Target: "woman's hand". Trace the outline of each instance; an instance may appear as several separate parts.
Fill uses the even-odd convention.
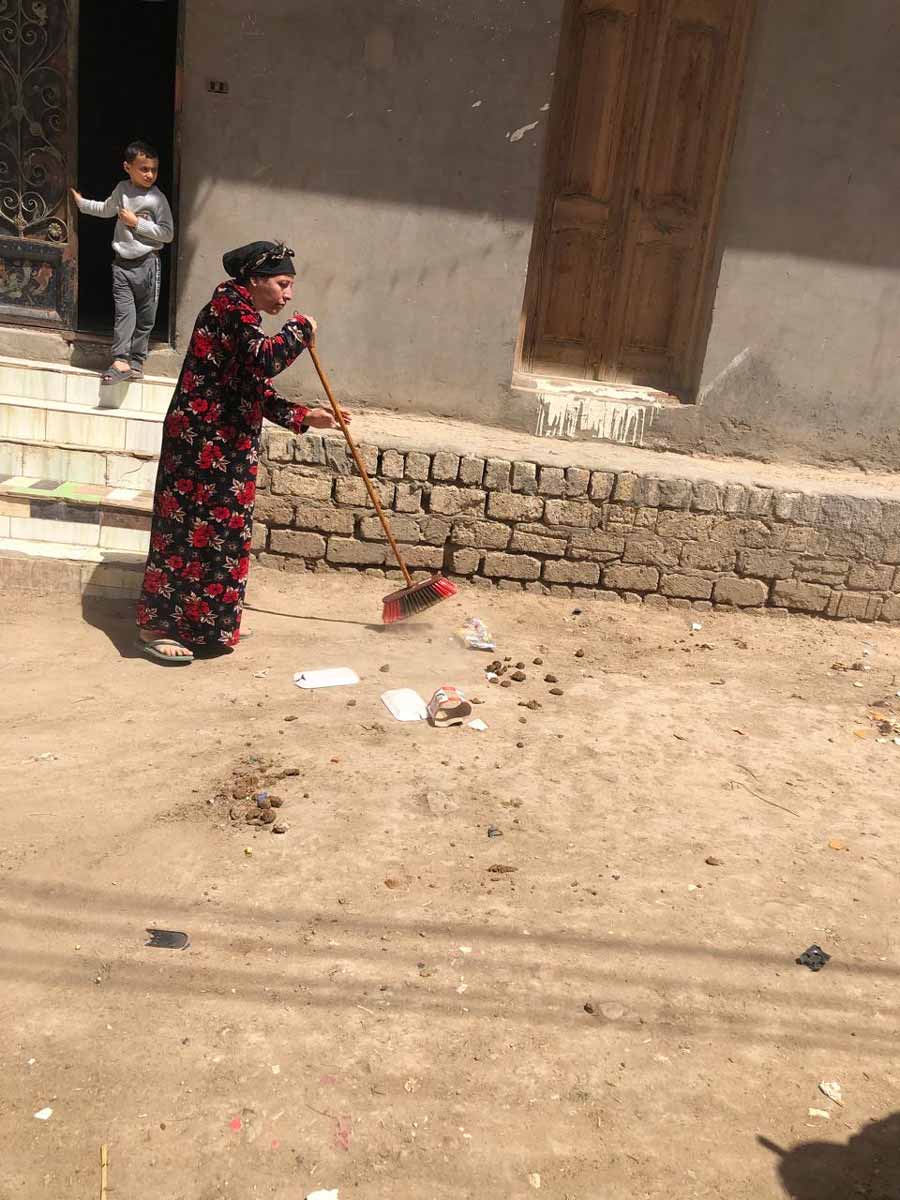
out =
[[[315,319],[309,316],[303,317],[302,314],[295,312],[294,317],[295,319],[300,320],[304,319],[309,322],[312,332],[308,344],[309,347],[313,347],[316,345],[317,323]]]
[[[324,429],[334,428],[337,424],[334,416],[330,409],[319,408],[315,408],[308,411],[304,419],[304,424],[311,428]],[[345,421],[349,424],[352,418],[350,413],[342,409],[341,412]]]

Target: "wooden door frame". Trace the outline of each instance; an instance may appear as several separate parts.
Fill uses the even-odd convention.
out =
[[[723,147],[709,219],[709,233],[706,239],[693,320],[688,339],[686,359],[689,384],[681,396],[649,387],[592,380],[577,380],[544,370],[536,371],[526,363],[526,339],[531,335],[538,312],[541,277],[553,207],[552,184],[555,172],[554,160],[566,130],[566,91],[570,84],[567,72],[579,11],[580,0],[562,0],[564,4],[548,124],[543,153],[538,201],[527,266],[527,273],[514,356],[512,387],[528,391],[539,391],[544,385],[609,399],[640,394],[648,399],[673,404],[696,404],[709,335],[718,280],[714,266],[721,258],[719,220],[738,127],[738,110],[743,98],[750,42],[758,0],[738,0],[736,20],[738,27],[734,41],[735,73],[726,115],[729,135]]]

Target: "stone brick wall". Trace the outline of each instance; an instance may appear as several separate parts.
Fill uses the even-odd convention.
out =
[[[361,449],[411,569],[422,576],[440,570],[470,585],[643,602],[654,607],[787,610],[862,620],[900,620],[900,501],[784,491],[758,486],[539,465],[531,462],[365,446]],[[397,578],[396,565],[343,440],[311,434],[299,438],[271,428],[263,444],[253,546],[262,564],[287,571],[354,569]]]

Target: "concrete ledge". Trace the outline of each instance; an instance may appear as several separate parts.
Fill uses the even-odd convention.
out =
[[[732,461],[694,459],[608,445],[555,442],[460,423],[365,414],[354,423],[367,465],[391,514],[410,566],[427,574],[439,569],[470,584],[606,599],[616,596],[658,607],[792,611],[863,620],[900,621],[900,479]],[[253,547],[263,565],[290,571],[352,569],[394,577],[390,554],[342,438],[328,434],[298,437],[274,428],[267,430],[262,447]]]

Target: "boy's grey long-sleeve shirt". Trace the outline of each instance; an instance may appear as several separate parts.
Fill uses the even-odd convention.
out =
[[[105,201],[96,201],[83,198],[77,202],[79,210],[88,215],[109,218],[115,216],[120,208],[134,212],[138,217],[137,228],[131,229],[119,218],[115,226],[112,243],[115,254],[121,258],[136,260],[172,241],[174,236],[174,228],[171,210],[165,195],[156,186],[146,189],[133,185],[130,180],[122,180]]]

